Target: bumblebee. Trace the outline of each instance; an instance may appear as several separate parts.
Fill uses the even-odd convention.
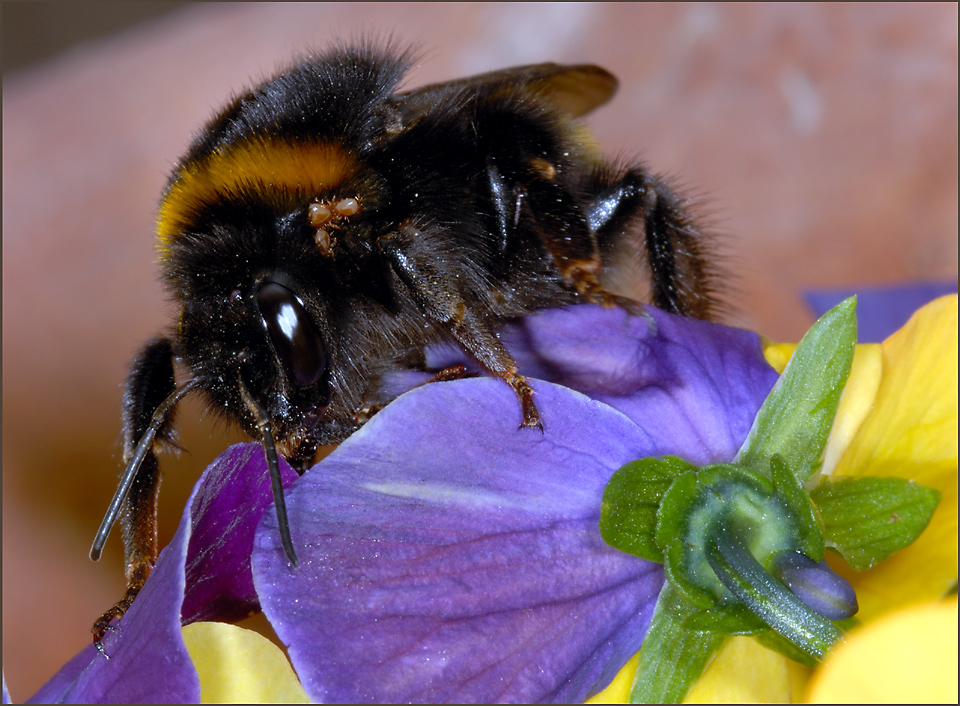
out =
[[[495,333],[499,323],[544,308],[588,301],[612,306],[623,301],[603,286],[610,259],[625,242],[636,243],[649,271],[652,304],[668,311],[706,319],[714,306],[701,232],[670,187],[639,164],[618,164],[604,159],[578,119],[611,99],[617,79],[597,66],[544,64],[514,68],[397,93],[398,84],[416,59],[410,52],[364,43],[308,56],[267,82],[234,98],[202,129],[169,177],[159,206],[158,229],[162,276],[180,315],[170,330],[142,346],[127,379],[123,403],[124,473],[90,553],[96,561],[118,515],[125,547],[127,589],[123,599],[96,622],[93,631],[97,647],[113,619],[122,617],[142,587],[157,557],[156,513],[159,478],[158,451],[171,440],[173,411],[185,395],[198,392],[217,413],[263,443],[287,557],[296,565],[280,487],[279,456],[303,473],[320,445],[340,441],[361,425],[369,409],[385,404],[377,385],[389,371],[421,365],[426,344],[451,340],[517,393],[521,427],[543,427],[531,389]],[[175,362],[187,373],[178,383]]]

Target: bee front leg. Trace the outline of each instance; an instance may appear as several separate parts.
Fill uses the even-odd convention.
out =
[[[132,604],[145,583],[158,557],[157,528],[157,504],[160,474],[156,452],[157,446],[169,440],[174,406],[179,397],[175,391],[172,342],[165,338],[158,338],[147,343],[141,350],[134,362],[126,382],[123,409],[125,478],[132,473],[132,483],[125,497],[118,496],[114,500],[121,502],[120,521],[125,551],[125,572],[127,588],[124,597],[98,619],[92,629],[95,646],[105,655],[102,640],[107,631],[113,629],[111,622],[122,617]],[[103,527],[91,553],[92,558],[98,558],[111,523],[105,520],[106,533]],[[140,460],[136,455],[141,438],[152,429],[151,442]]]
[[[378,249],[388,260],[394,272],[409,290],[422,311],[442,328],[482,365],[489,371],[511,386],[520,400],[523,420],[521,426],[543,429],[539,413],[533,400],[533,390],[523,376],[518,373],[516,363],[491,329],[478,314],[477,310],[469,306],[460,293],[454,281],[450,281],[435,265],[436,255],[425,248],[421,250],[418,245],[421,235],[414,227],[409,225],[378,239]]]

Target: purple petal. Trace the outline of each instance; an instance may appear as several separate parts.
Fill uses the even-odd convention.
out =
[[[957,280],[937,282],[916,282],[899,285],[815,290],[805,291],[804,298],[817,319],[841,301],[853,295],[857,295],[858,343],[880,343],[901,328],[917,309],[939,297],[958,292]]]
[[[652,312],[648,319],[598,307],[576,307],[529,316],[501,335],[525,375],[546,377],[586,391],[608,405],[547,383],[534,383],[545,432],[520,428],[517,398],[505,384],[487,378],[428,385],[400,397],[299,481],[287,499],[302,565],[295,571],[284,558],[272,513],[265,514],[254,551],[254,577],[263,607],[284,643],[309,695],[317,701],[580,701],[604,685],[639,646],[662,582],[660,567],[610,549],[599,536],[598,519],[602,491],[612,472],[629,460],[658,453],[675,453],[696,462],[732,459],[776,376],[763,359],[756,335]],[[460,361],[435,349],[430,363],[438,369]]]
[[[199,701],[199,680],[181,637],[181,609],[184,623],[200,620],[227,619],[245,616],[259,606],[249,570],[254,531],[265,508],[273,506],[265,462],[255,475],[249,475],[252,457],[263,461],[263,449],[255,443],[231,447],[206,470],[194,490],[174,539],[162,552],[148,582],[127,614],[103,640],[109,660],[99,655],[91,644],[78,654],[33,697],[31,702],[124,703],[195,703]],[[290,485],[297,476],[286,464],[282,464],[285,485]]]
[[[102,657],[91,644],[83,650],[30,699],[29,703],[198,703],[200,696],[199,679],[182,640],[179,617],[184,588],[184,559],[189,533],[189,517],[184,516],[171,544],[162,551],[150,577],[137,599],[114,631],[106,635],[103,643],[110,658]]]
[[[764,361],[760,338],[755,333],[676,316],[648,307],[651,320],[630,315],[622,310],[587,306],[545,312],[515,323],[516,336],[527,340],[540,368],[551,373],[550,380],[582,392],[623,412],[650,435],[655,444],[653,454],[677,454],[696,465],[731,459],[742,444],[765,397],[777,379],[777,373]],[[540,377],[525,360],[520,367],[530,377]],[[573,344],[570,337],[579,336],[583,339]]]
[[[249,443],[232,447],[219,457],[204,474],[192,501],[193,528],[186,565],[186,583],[188,587],[182,609],[182,624],[204,620],[231,621],[240,619],[259,609],[259,603],[253,584],[250,561],[256,527],[265,509],[273,513],[272,495],[263,449],[259,444]],[[290,486],[299,476],[282,460],[281,469],[284,487]],[[263,467],[256,472],[251,472],[251,459],[265,460]]]
[[[594,399],[543,382],[534,384],[546,432],[518,428],[520,408],[510,388],[489,377],[425,386],[398,399],[288,492],[293,538],[301,553],[301,569],[291,569],[279,543],[263,452],[257,444],[231,448],[208,469],[198,485],[173,543],[165,551],[139,599],[106,644],[111,661],[84,649],[34,699],[82,701],[197,700],[196,677],[179,632],[181,604],[183,621],[238,618],[257,606],[257,592],[306,687],[315,700],[580,700],[604,686],[639,645],[663,578],[659,567],[609,549],[600,538],[597,525],[602,488],[613,471],[629,459],[670,452],[697,462],[731,459],[776,375],[763,362],[757,336],[654,312],[648,317],[631,317],[620,311],[588,306],[541,314],[510,326],[503,339],[527,376],[543,375],[589,393]],[[284,464],[284,484],[289,486],[297,476]],[[407,387],[424,379],[422,374],[401,380]]]
[[[853,587],[846,579],[835,572],[824,560],[816,562],[799,552],[786,551],[778,554],[773,561],[772,571],[807,607],[830,620],[843,620],[851,617],[858,612],[857,598]]]
[[[763,358],[761,340],[755,333],[668,314],[647,306],[648,317],[632,316],[621,309],[586,305],[542,311],[511,324],[500,335],[524,375],[569,387],[604,402],[626,414],[650,435],[654,454],[676,454],[695,464],[731,460],[751,427],[757,411],[778,376]],[[453,364],[449,349],[438,349],[430,363],[437,367]]]
[[[577,701],[602,687],[639,646],[662,583],[661,567],[610,549],[599,536],[598,519],[603,486],[615,468],[650,449],[646,435],[617,411],[569,390],[544,383],[536,384],[537,402],[551,420],[545,432],[518,428],[512,415],[502,413],[518,404],[511,390],[495,379],[472,379],[423,387],[403,396],[301,479],[287,498],[295,538],[310,537],[295,571],[278,551],[276,523],[266,514],[254,553],[254,576],[264,609],[284,643],[311,699],[333,701]]]

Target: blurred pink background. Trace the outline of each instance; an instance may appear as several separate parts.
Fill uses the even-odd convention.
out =
[[[673,175],[690,194],[700,195],[734,278],[729,284],[730,324],[752,328],[776,340],[796,340],[811,322],[800,297],[802,289],[957,278],[958,17],[956,4],[687,5],[561,4],[254,3],[188,5],[156,21],[75,48],[47,62],[3,76],[3,668],[13,699],[22,702],[89,640],[89,626],[123,591],[119,536],[112,537],[103,561],[93,565],[86,554],[118,474],[120,389],[130,357],[140,342],[167,324],[171,313],[156,278],[153,211],[167,172],[200,124],[234,92],[272,73],[298,51],[324,44],[330,37],[375,33],[421,44],[427,56],[407,82],[407,87],[525,63],[596,63],[618,75],[622,85],[613,102],[588,119],[607,153],[640,156],[657,172]],[[233,439],[188,405],[181,416],[188,455],[169,461],[161,503],[162,544],[171,537],[190,488],[205,465]]]

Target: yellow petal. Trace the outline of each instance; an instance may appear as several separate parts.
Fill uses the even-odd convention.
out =
[[[956,488],[958,448],[958,337],[957,295],[935,301],[919,310],[904,327],[881,345],[883,371],[873,408],[860,426],[855,438],[838,464],[836,474],[843,475],[900,476],[944,490],[946,477],[952,476]]]
[[[584,703],[589,704],[626,704],[629,700],[629,695],[636,672],[638,662],[639,652],[631,658],[617,674],[609,686]]]
[[[187,649],[200,677],[202,703],[311,703],[282,651],[270,641],[256,632],[228,624],[212,622],[199,622],[185,626],[182,630]]]
[[[857,345],[851,373],[824,456],[823,472],[850,475],[907,477],[937,488],[945,494],[929,527],[917,542],[868,572],[856,574],[836,560],[830,563],[855,584],[860,606],[859,618],[863,621],[900,605],[942,596],[957,582],[957,369],[957,295],[940,299],[919,310],[906,326],[882,344]],[[809,671],[747,637],[729,638],[684,703],[761,702],[790,702],[801,692]],[[857,674],[869,673],[878,662],[872,655],[852,666],[841,656],[848,646],[840,647],[817,672],[817,685],[809,691],[815,702],[928,701],[957,702],[957,605],[954,599],[950,616],[939,612],[933,622],[950,634],[915,638],[924,646],[936,645],[940,656],[925,663],[940,681],[930,687],[939,695],[919,689],[914,678],[900,683],[910,685],[910,694],[886,685],[869,692],[870,685],[858,686],[846,697],[819,685],[835,683],[859,684]],[[636,671],[636,656],[620,672],[611,685],[587,703],[625,703]],[[764,342],[764,354],[768,363],[781,373],[797,345]],[[897,627],[902,636],[885,635],[876,649],[889,655],[889,646],[904,643],[912,617]],[[885,621],[875,621],[847,641],[862,634]],[[902,676],[922,673],[912,668],[899,670]],[[875,672],[882,676],[898,673],[884,667]],[[927,631],[925,618],[916,624]],[[881,682],[872,675],[866,678],[876,684]],[[895,613],[914,615],[913,610]]]
[[[839,460],[855,437],[864,420],[873,407],[880,384],[882,373],[882,357],[880,344],[862,344],[856,346],[850,374],[842,394],[836,417],[824,453],[821,472],[826,475],[832,474]]]
[[[958,603],[955,597],[949,601],[924,604],[890,614],[856,630],[829,655],[825,663],[815,672],[806,700],[812,703],[958,703]]]
[[[764,647],[749,636],[730,637],[683,702],[688,704],[723,703],[792,703],[803,691],[807,670],[780,654]]]
[[[683,702],[688,704],[709,703],[790,703],[804,691],[809,670],[764,647],[750,637],[733,637],[728,639]],[[590,704],[604,704],[627,703],[639,660],[636,654],[621,670],[607,688],[586,702]]]
[[[763,344],[764,347],[763,352],[766,360],[778,373],[782,373],[793,354],[798,344],[790,343],[774,343],[764,339]]]
[[[915,543],[869,571],[859,574],[843,573],[854,584],[860,605],[859,619],[868,619],[886,610],[941,597],[958,581],[957,471],[958,467],[958,366],[957,295],[942,298],[920,309],[902,329],[881,344],[882,373],[872,407],[835,467],[835,476],[896,476],[911,479],[942,491],[943,498],[926,530]]]

